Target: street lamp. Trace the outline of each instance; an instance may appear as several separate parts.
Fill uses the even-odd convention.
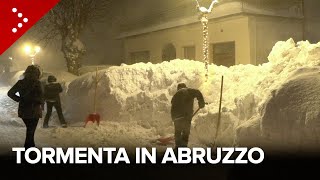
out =
[[[42,49],[38,46],[36,46],[26,45],[24,48],[25,53],[31,58],[32,64],[33,65],[34,65],[35,57],[40,51]]]

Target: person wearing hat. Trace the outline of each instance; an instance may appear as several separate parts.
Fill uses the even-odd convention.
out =
[[[191,123],[193,112],[193,106],[195,97],[198,101],[198,104],[199,108],[204,108],[205,104],[205,102],[202,94],[199,90],[190,88],[187,87],[185,83],[180,83],[177,87],[177,91],[172,98],[171,103],[172,104],[171,109],[171,117],[174,123],[175,131],[175,148],[182,147],[187,147],[190,131]]]
[[[24,146],[26,148],[35,147],[34,137],[37,125],[39,120],[42,116],[43,104],[44,106],[43,92],[41,87],[41,83],[39,79],[41,74],[39,67],[35,65],[29,65],[26,69],[23,75],[23,78],[17,81],[17,83],[9,90],[7,94],[10,98],[19,103],[18,110],[18,115],[23,121],[26,127],[26,136]]]
[[[56,82],[57,80],[55,76],[51,75],[49,75],[47,81],[48,79],[48,84],[45,85],[44,90],[44,96],[47,106],[47,113],[44,120],[43,124],[43,128],[48,128],[49,119],[50,119],[52,113],[52,109],[54,106],[56,110],[62,127],[67,127],[62,111],[60,97],[60,95],[59,95],[63,90],[60,83]]]

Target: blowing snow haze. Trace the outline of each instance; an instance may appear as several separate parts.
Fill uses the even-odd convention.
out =
[[[175,145],[162,146],[155,143],[156,138],[170,136],[174,133],[170,115],[170,101],[175,91],[178,83],[185,82],[189,87],[201,89],[208,105],[193,118],[189,147],[207,147],[214,139],[216,128],[221,75],[224,75],[225,80],[222,105],[223,109],[220,128],[218,134],[217,145],[226,146],[256,146],[280,150],[292,151],[303,146],[305,150],[314,150],[320,148],[315,133],[317,129],[320,102],[317,94],[319,86],[317,75],[319,71],[320,44],[311,44],[307,41],[296,42],[290,40],[277,42],[269,55],[267,63],[258,66],[250,65],[237,65],[229,68],[210,64],[209,69],[209,78],[207,82],[204,76],[205,72],[204,63],[196,61],[179,59],[157,64],[141,63],[109,67],[98,72],[102,78],[97,89],[99,99],[97,103],[97,111],[102,117],[100,127],[90,123],[87,128],[83,128],[85,117],[93,111],[93,98],[94,90],[92,86],[94,73],[88,73],[80,77],[73,76],[64,80],[64,91],[61,98],[66,120],[72,128],[37,129],[36,140],[41,147],[49,146],[58,147],[83,146],[99,147],[104,146],[126,147],[129,151],[137,147],[156,147],[161,151],[166,147]],[[5,96],[6,88],[2,88],[1,100],[4,104],[1,108],[2,115],[0,129],[6,141],[2,142],[2,149],[5,153],[7,140],[12,144],[19,144],[24,135],[19,129],[23,128],[22,122],[16,116],[16,105]],[[57,116],[53,114],[51,126],[58,126]],[[14,76],[11,82],[15,82],[18,76]],[[297,98],[291,98],[292,93]],[[15,133],[14,140],[11,134]]]

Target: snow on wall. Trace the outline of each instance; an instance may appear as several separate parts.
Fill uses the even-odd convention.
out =
[[[191,145],[209,145],[213,143],[215,137],[220,91],[221,76],[224,75],[224,83],[222,107],[223,111],[217,141],[217,145],[242,145],[246,144],[257,145],[263,137],[260,129],[267,130],[273,119],[266,118],[273,110],[269,111],[265,104],[272,98],[271,92],[278,89],[297,73],[297,69],[317,66],[320,61],[320,43],[311,45],[308,41],[295,43],[292,38],[275,44],[268,58],[269,62],[258,66],[250,65],[237,65],[229,68],[213,64],[209,65],[209,78],[206,82],[204,63],[196,61],[178,59],[157,64],[143,63],[128,65],[115,66],[98,72],[98,76],[102,77],[99,83],[97,91],[97,111],[102,117],[103,121],[134,121],[146,129],[154,128],[159,135],[173,134],[173,128],[170,117],[170,100],[175,92],[178,83],[184,82],[190,87],[200,89],[208,105],[193,118],[190,141]],[[68,88],[68,93],[64,101],[66,105],[66,117],[70,120],[79,122],[84,121],[87,115],[93,112],[93,98],[94,92],[93,79],[96,73],[88,73],[71,82]]]

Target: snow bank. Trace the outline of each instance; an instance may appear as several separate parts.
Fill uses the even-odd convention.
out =
[[[258,66],[250,65],[237,65],[229,68],[213,64],[209,65],[209,79],[205,80],[205,66],[202,62],[178,59],[158,64],[144,63],[116,66],[99,71],[100,80],[97,91],[97,112],[102,115],[103,121],[120,122],[135,122],[140,126],[146,129],[151,129],[158,135],[173,134],[173,129],[170,117],[170,100],[175,92],[178,83],[184,82],[190,87],[200,89],[204,95],[207,106],[194,117],[190,140],[190,146],[205,146],[213,144],[215,137],[220,91],[221,76],[224,76],[223,102],[222,100],[223,111],[216,145],[260,145],[261,139],[266,139],[261,130],[266,134],[271,133],[271,139],[280,137],[272,134],[273,122],[282,120],[277,115],[275,119],[271,114],[276,110],[272,108],[267,108],[270,101],[278,102],[282,98],[274,100],[271,92],[278,90],[298,75],[303,76],[299,71],[307,71],[308,67],[313,67],[318,65],[320,61],[320,44],[311,44],[307,41],[295,43],[291,38],[287,41],[281,41],[275,44],[268,58],[269,62]],[[66,116],[70,121],[79,122],[84,121],[87,115],[93,112],[93,97],[94,93],[93,80],[95,73],[88,73],[71,82],[68,88],[68,93],[64,101],[66,105]],[[281,105],[291,109],[291,104],[284,101]],[[307,90],[294,88],[290,90],[291,86],[287,91]],[[315,114],[310,112],[308,118]],[[279,129],[288,125],[284,123]],[[299,103],[296,108],[292,108],[292,110],[298,109]],[[314,85],[314,90],[318,88]]]
[[[36,138],[37,142],[42,142],[42,147],[54,146],[57,147],[91,147],[95,148],[102,147],[125,147],[128,152],[135,152],[135,149],[137,146],[142,147],[150,147],[150,142],[156,137],[153,135],[157,134],[151,129],[146,129],[142,128],[134,122],[125,122],[121,123],[102,121],[99,127],[95,124],[88,124],[86,128],[84,128],[79,124],[70,126],[67,128],[52,128],[46,129],[38,128]]]
[[[237,144],[244,145],[257,145],[276,150],[298,150],[299,148],[312,149],[316,146],[320,147],[317,141],[319,136],[314,131],[315,127],[311,122],[315,123],[318,121],[316,116],[318,105],[317,91],[320,89],[316,79],[319,72],[320,54],[320,43],[311,45],[308,41],[295,43],[291,38],[285,42],[277,42],[269,56],[269,71],[265,76],[264,80],[258,83],[258,85],[255,89],[255,95],[260,99],[258,104],[254,106],[258,107],[258,113],[238,127],[236,134]],[[310,121],[308,126],[306,126],[306,121]]]
[[[47,79],[48,75],[54,75],[56,77],[58,82],[65,83],[70,82],[77,78],[78,76],[72,74],[68,72],[62,71],[49,71],[45,73],[43,77],[45,79]]]
[[[99,70],[106,69],[114,65],[95,65],[93,66],[81,66],[83,67],[79,68],[79,72],[81,76],[82,75],[86,73],[93,72],[97,71],[96,70],[97,67],[98,69]]]
[[[262,115],[261,124],[262,135],[263,139],[273,143],[269,144],[265,144],[273,148],[278,147],[300,150],[305,150],[319,148],[320,142],[319,143],[320,131],[320,98],[319,94],[320,84],[320,67],[315,68],[304,68],[295,73],[287,82],[283,84],[281,88],[274,92],[272,97],[267,101]]]

